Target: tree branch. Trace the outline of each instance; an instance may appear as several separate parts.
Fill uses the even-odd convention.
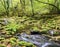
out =
[[[54,7],[58,10],[60,10],[58,7],[53,4],[47,3],[48,2],[43,2],[38,0],[34,0],[41,3],[50,5]]]

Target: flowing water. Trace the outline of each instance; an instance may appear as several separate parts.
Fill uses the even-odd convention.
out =
[[[28,35],[24,33],[20,34],[19,35],[17,34],[18,39],[28,42],[35,44],[37,47],[60,47],[60,45],[56,43],[53,41],[49,41],[49,39],[44,36],[40,35]]]

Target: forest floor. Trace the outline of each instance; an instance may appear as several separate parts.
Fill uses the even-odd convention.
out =
[[[20,41],[14,36],[16,33],[20,33],[25,32],[28,34],[30,34],[30,29],[36,30],[43,33],[46,33],[46,34],[42,34],[48,36],[52,38],[52,40],[58,41],[60,41],[60,33],[59,35],[60,31],[60,16],[58,15],[54,15],[56,16],[52,15],[54,16],[49,15],[51,16],[46,17],[48,16],[42,16],[41,18],[37,16],[33,17],[35,18],[25,16],[21,17],[1,17],[0,20],[0,44],[1,46],[12,47],[12,43],[13,45],[13,46],[19,43]],[[58,32],[59,33],[54,33],[57,35],[59,36],[50,36],[50,34],[47,34],[47,32],[45,32],[49,30],[53,30]],[[7,24],[4,22],[8,21],[9,22],[6,26],[5,24]],[[21,47],[26,47],[24,45]],[[6,21],[3,20],[5,19]],[[20,44],[22,44],[21,42]],[[33,47],[35,47],[34,45]],[[26,42],[26,44],[27,44],[27,43]],[[59,43],[60,43],[60,42],[59,42]]]

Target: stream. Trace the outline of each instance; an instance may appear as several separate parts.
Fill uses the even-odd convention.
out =
[[[32,43],[38,47],[60,47],[60,45],[59,44],[54,42],[55,41],[49,41],[49,38],[45,36],[41,35],[29,35],[25,33],[21,33],[23,34],[16,34],[16,36],[17,36],[19,40],[21,40]]]

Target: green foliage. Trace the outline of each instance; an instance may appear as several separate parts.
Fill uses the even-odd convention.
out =
[[[17,0],[19,1],[15,0],[11,1],[13,0],[8,0],[4,1],[6,0],[1,0],[0,3],[1,4],[0,7],[1,5],[0,9],[1,7],[0,12],[2,11],[3,12],[1,13],[6,12],[8,16],[9,13],[14,16],[15,15],[19,16],[17,15],[22,16],[20,15],[24,16],[25,14],[30,15],[33,13],[43,14],[50,13],[58,13],[60,9],[60,4],[59,3],[60,1],[58,0],[52,0],[54,1],[50,0],[32,0],[34,1],[28,0]],[[40,1],[40,2],[39,3],[39,1]],[[24,13],[24,14],[23,15],[23,13]]]
[[[10,19],[8,24],[5,26],[4,25],[4,30],[6,30],[8,34],[13,34],[17,32],[17,29],[21,28],[20,27],[20,25],[15,22],[15,21]]]
[[[11,46],[17,45],[16,41],[18,40],[15,38],[10,38],[9,42],[13,45]]]
[[[32,27],[32,30],[37,31],[39,31],[39,28],[37,27]]]
[[[0,47],[7,47],[5,45],[1,44],[0,43]]]
[[[4,40],[4,39],[1,35],[0,37],[0,41]]]
[[[56,32],[55,30],[54,35],[59,35],[60,34],[57,30]]]
[[[8,24],[5,28],[6,30],[16,32],[16,31],[19,27],[19,25],[15,23],[12,23]]]
[[[31,43],[23,41],[19,41],[21,42],[18,42],[19,46],[27,46],[25,47],[29,46],[27,47],[33,47],[35,46]]]

